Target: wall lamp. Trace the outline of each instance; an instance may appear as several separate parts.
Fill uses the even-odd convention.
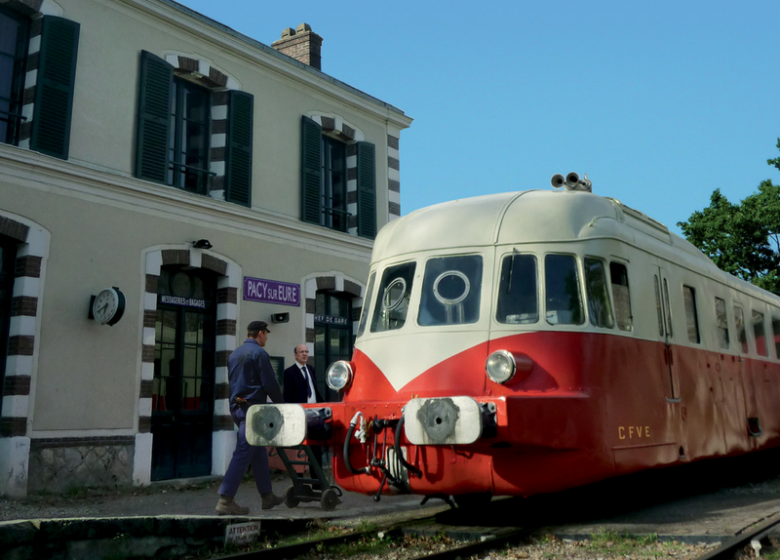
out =
[[[199,249],[205,249],[207,250],[212,248],[214,246],[206,239],[200,239],[198,240],[193,242],[192,244],[194,248]]]

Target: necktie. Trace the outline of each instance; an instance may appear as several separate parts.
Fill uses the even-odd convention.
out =
[[[307,392],[307,397],[311,397],[312,394],[311,387],[309,380],[308,372],[306,367],[302,365],[301,370],[306,384]]]

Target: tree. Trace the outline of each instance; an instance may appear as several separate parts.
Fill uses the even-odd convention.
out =
[[[717,189],[712,193],[709,206],[701,211],[695,211],[687,222],[677,222],[687,240],[703,251],[721,269],[767,290],[780,294],[780,275],[777,270],[780,265],[780,186],[773,184],[771,180],[765,180],[759,186],[757,192],[749,196],[735,206]],[[766,160],[770,164],[780,169],[780,158]],[[777,146],[780,150],[780,137]]]

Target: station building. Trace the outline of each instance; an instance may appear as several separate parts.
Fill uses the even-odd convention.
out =
[[[364,293],[373,239],[378,229],[400,214],[399,139],[412,120],[397,108],[325,74],[320,68],[322,38],[304,24],[286,31],[269,47],[170,0],[0,0],[0,372],[3,392],[0,413],[0,495],[17,498],[38,490],[59,491],[91,485],[144,485],[152,481],[224,474],[236,440],[228,405],[227,357],[245,338],[248,322],[264,319],[272,328],[267,348],[279,375],[293,360],[293,347],[306,341],[322,385],[327,364],[350,356]]]

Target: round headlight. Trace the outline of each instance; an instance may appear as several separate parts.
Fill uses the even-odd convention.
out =
[[[336,361],[328,367],[326,374],[326,383],[332,390],[339,391],[343,390],[351,381],[353,374],[352,368],[348,361]]]
[[[491,380],[497,383],[505,383],[512,379],[516,371],[516,364],[513,354],[505,350],[499,350],[492,353],[486,360],[485,369],[488,376]]]

